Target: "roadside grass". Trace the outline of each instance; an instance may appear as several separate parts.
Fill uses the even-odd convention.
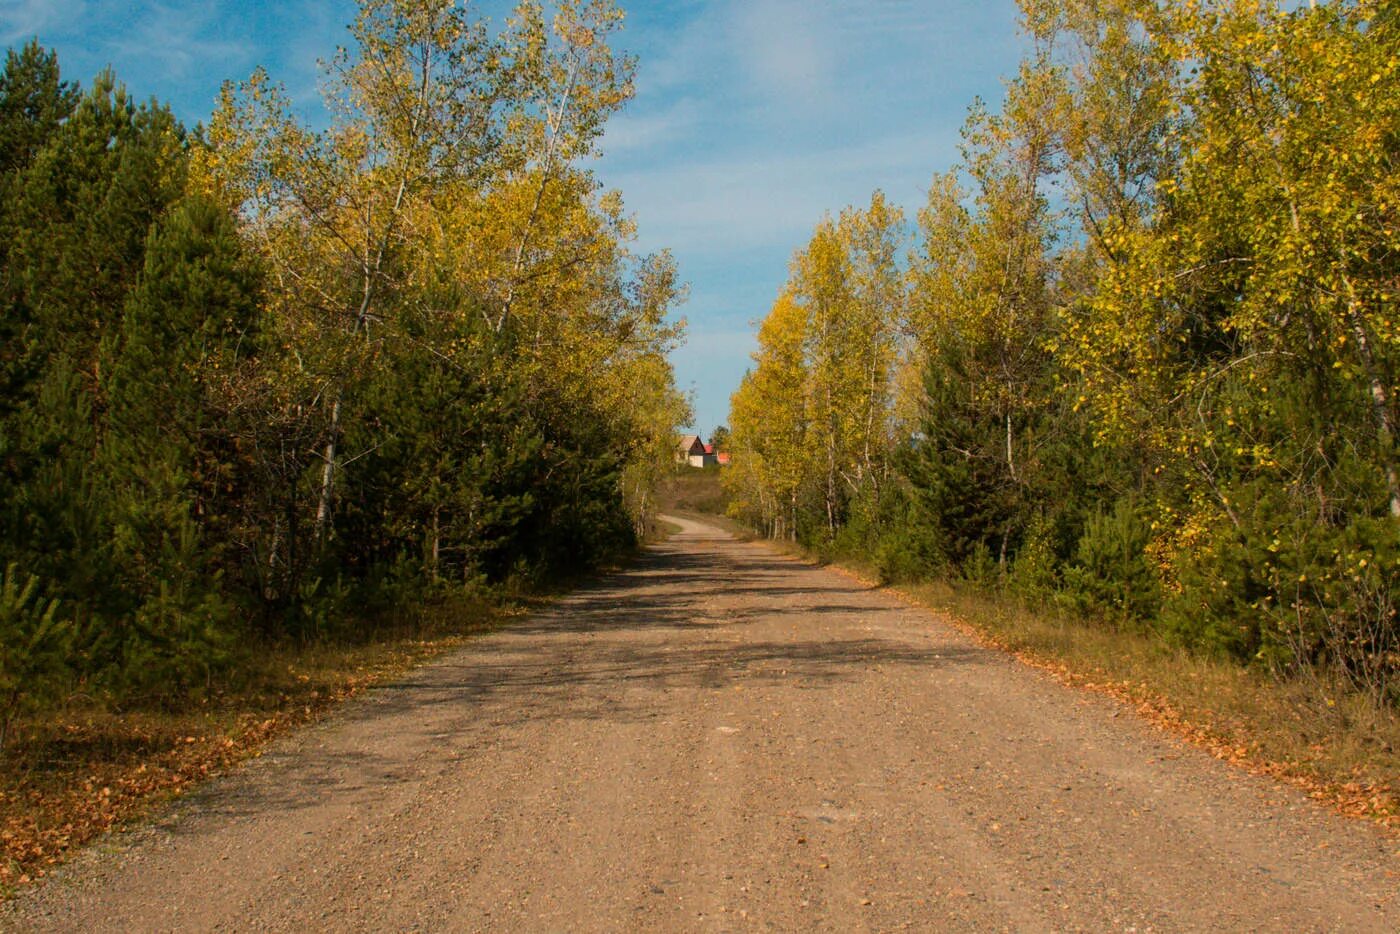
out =
[[[663,512],[690,512],[713,516],[723,515],[728,505],[728,496],[720,482],[722,468],[715,466],[700,469],[679,464],[660,484],[657,491],[657,501]]]
[[[1312,798],[1400,833],[1400,710],[1380,707],[1325,672],[1311,671],[1286,677],[1174,646],[1143,631],[1053,605],[1033,605],[1014,595],[944,580],[928,580],[883,588],[915,605],[931,609],[986,646],[1004,651],[1070,685],[1117,698],[1160,728],[1240,768],[1297,786]],[[827,565],[875,587],[880,575],[870,563],[848,555],[824,556],[793,542],[765,540],[747,527],[724,516],[699,515],[741,538],[806,561]]]
[[[649,533],[647,541],[662,541],[674,535],[681,533],[683,529],[680,525],[664,520],[659,520],[654,523],[654,529]]]
[[[747,542],[760,540],[753,530],[724,514],[708,513],[692,510],[681,509],[676,510],[676,514],[682,517],[697,520],[721,529],[731,535],[738,540]]]
[[[1284,679],[1228,660],[1193,653],[1127,626],[1088,617],[1057,606],[1033,606],[1016,597],[947,581],[927,581],[885,588],[912,603],[932,609],[987,646],[1000,649],[1070,685],[1115,697],[1161,728],[1251,773],[1267,775],[1301,788],[1312,798],[1400,833],[1400,711],[1381,708],[1320,671]],[[827,563],[870,584],[880,576],[872,566],[846,556],[828,560],[793,542],[769,541],[724,515],[723,499],[711,501],[695,494],[711,481],[723,497],[716,478],[688,477],[670,511],[722,527],[744,541],[762,541],[764,546],[810,562]],[[692,508],[696,499],[705,502],[707,509]]]
[[[728,516],[729,495],[722,486],[721,479],[723,468],[717,466],[701,469],[678,465],[658,488],[657,499],[660,510],[671,515],[698,520],[721,528],[738,539],[748,541],[756,539],[753,530]],[[679,528],[673,527],[667,534],[674,534]]]
[[[1028,665],[1045,670],[1064,683],[1118,698],[1161,728],[1251,773],[1268,775],[1302,789],[1312,798],[1400,833],[1400,711],[1381,708],[1322,673],[1283,678],[1227,660],[1194,653],[1128,627],[1094,619],[1053,606],[1033,606],[1011,596],[980,591],[958,584],[934,581],[885,588],[908,601],[935,610],[983,644],[1009,652]],[[852,561],[835,565],[869,583],[875,572]]]
[[[461,598],[433,605],[412,619],[385,624],[361,641],[350,644],[267,644],[250,646],[236,676],[180,710],[153,704],[115,709],[92,698],[74,697],[63,707],[18,723],[8,746],[0,754],[0,899],[49,874],[85,844],[148,815],[154,808],[261,751],[271,741],[294,728],[318,720],[342,702],[413,667],[462,645],[470,636],[490,630],[527,610],[527,601],[500,606],[480,600]]]

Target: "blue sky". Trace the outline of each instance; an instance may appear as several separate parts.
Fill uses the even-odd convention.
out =
[[[729,396],[750,364],[754,332],[787,275],[788,262],[826,211],[865,201],[877,187],[913,215],[932,175],[956,162],[962,118],[975,95],[996,104],[1020,54],[1014,0],[622,0],[630,15],[621,43],[640,57],[636,98],[608,129],[597,171],[606,185],[620,189],[638,220],[642,250],[672,249],[690,286],[688,342],[672,356],[680,385],[694,393],[698,429],[706,433],[726,419]],[[65,74],[84,83],[108,63],[135,94],[165,99],[190,124],[207,117],[220,83],[265,65],[313,120],[318,106],[316,62],[344,42],[354,0],[133,0],[0,0],[0,38],[13,45],[35,36],[58,51]]]

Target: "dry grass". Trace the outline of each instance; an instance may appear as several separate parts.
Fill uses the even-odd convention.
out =
[[[678,510],[677,514],[686,518],[690,518],[721,529],[740,541],[749,542],[759,539],[752,530],[727,516],[722,514],[705,513],[687,510]]]
[[[657,500],[663,512],[689,512],[712,516],[723,515],[728,503],[728,496],[720,482],[721,468],[713,467],[703,469],[681,466],[676,468],[660,485],[657,491]]]
[[[491,628],[518,611],[465,600],[437,606],[419,620],[360,645],[266,646],[249,654],[249,663],[239,671],[239,680],[184,710],[140,709],[114,710],[79,696],[62,709],[19,724],[13,741],[0,758],[0,897],[47,874],[80,847],[108,831],[140,819],[155,806],[247,758],[259,755],[268,742],[293,728],[320,719],[340,703],[371,686],[461,645],[471,635]]]
[[[1284,780],[1354,816],[1366,817],[1400,831],[1400,717],[1395,710],[1378,709],[1365,699],[1320,679],[1278,680],[1263,672],[1188,652],[1141,633],[1050,609],[1031,608],[1010,599],[970,592],[941,582],[904,587],[895,592],[918,604],[939,610],[983,642],[1016,654],[1022,661],[1050,672],[1064,682],[1116,697],[1132,705],[1157,725],[1245,769]]]
[[[1246,770],[1288,782],[1351,816],[1364,817],[1400,833],[1400,711],[1376,707],[1366,698],[1321,675],[1282,680],[1231,661],[1194,654],[1146,633],[1081,616],[1056,608],[1032,607],[1016,599],[943,582],[927,582],[886,589],[912,603],[933,609],[985,645],[1003,650],[1073,686],[1116,697],[1162,728]],[[820,559],[795,543],[765,541],[766,546],[811,562]],[[844,560],[836,567],[871,584],[877,573],[856,561]]]
[[[1279,680],[1268,673],[1174,647],[1149,634],[1054,608],[1032,607],[1016,599],[942,582],[928,582],[886,589],[912,603],[934,609],[984,644],[1007,652],[1071,685],[1116,697],[1133,706],[1156,725],[1244,769],[1284,780],[1349,814],[1368,818],[1400,832],[1400,711],[1376,707],[1368,699],[1323,676]],[[813,554],[793,543],[764,541],[766,546],[813,562]],[[857,562],[844,561],[841,569],[869,583],[877,574]],[[725,519],[726,528],[752,541],[752,531]]]
[[[184,711],[132,710],[117,712],[80,698],[44,718],[21,723],[0,760],[0,895],[45,875],[79,847],[111,829],[141,818],[154,806],[260,752],[269,741],[295,727],[316,720],[367,687],[459,646],[472,634],[492,628],[519,611],[478,604],[438,606],[427,618],[361,646],[266,646],[239,683]],[[1073,685],[1118,697],[1164,728],[1244,768],[1286,780],[1345,811],[1400,830],[1400,718],[1320,681],[1279,682],[1262,673],[1177,650],[1139,633],[932,582],[894,591],[912,602],[938,610],[983,642],[1001,648]],[[701,513],[745,538],[753,537],[737,524]]]

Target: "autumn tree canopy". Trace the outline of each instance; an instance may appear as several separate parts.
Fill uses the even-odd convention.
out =
[[[690,417],[665,355],[682,335],[673,313],[683,290],[669,255],[638,256],[621,194],[603,190],[588,165],[606,121],[630,99],[633,61],[615,48],[623,13],[609,0],[519,3],[509,21],[493,22],[453,0],[365,0],[351,29],[351,43],[326,66],[324,129],[300,122],[275,76],[263,70],[225,87],[213,116],[192,134],[161,104],[138,104],[111,73],[82,90],[60,76],[56,57],[33,44],[11,53],[0,76],[0,335],[0,614],[6,621],[0,686],[38,702],[53,683],[125,696],[149,690],[174,701],[209,684],[252,640],[331,638],[443,593],[529,581],[592,565],[633,545],[654,517],[652,489],[669,460],[673,432]]]
[[[754,367],[732,400],[734,512],[772,534],[875,557],[890,577],[944,573],[1151,624],[1161,637],[1285,671],[1327,666],[1376,699],[1394,701],[1400,674],[1400,493],[1397,304],[1400,31],[1388,5],[1367,0],[1289,4],[1236,0],[1181,4],[1139,0],[1024,0],[1023,24],[1029,51],[999,110],[972,105],[961,166],[934,179],[913,231],[878,196],[868,212],[847,211],[820,224],[762,330]],[[879,242],[914,241],[908,253],[870,246]]]

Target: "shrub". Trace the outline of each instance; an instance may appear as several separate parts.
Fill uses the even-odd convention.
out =
[[[1169,633],[1187,644],[1213,649],[1283,672],[1306,672],[1316,667],[1329,668],[1378,704],[1393,700],[1400,674],[1400,624],[1396,621],[1400,599],[1400,546],[1390,517],[1351,516],[1257,482],[1231,490],[1232,516],[1222,516],[1209,525],[1205,544],[1178,554],[1173,567],[1180,586],[1163,607],[1162,620]]]
[[[73,624],[58,615],[58,600],[40,595],[38,579],[30,574],[22,576],[13,562],[0,577],[0,749],[3,749],[11,724],[20,713],[52,697],[72,674],[71,651],[73,643]]]
[[[968,555],[962,563],[960,569],[960,576],[963,581],[980,589],[991,589],[1000,581],[1001,567],[985,543],[977,542],[972,547]]]
[[[1033,601],[1045,600],[1054,596],[1059,588],[1058,560],[1056,552],[1057,537],[1053,519],[1042,513],[1032,520],[1014,560],[1011,571],[1010,584],[1014,592],[1021,597]]]
[[[874,552],[876,565],[882,582],[889,583],[913,582],[926,579],[936,574],[943,564],[943,559],[936,530],[930,526],[905,521],[880,536]]]
[[[1089,516],[1079,538],[1073,562],[1064,570],[1064,592],[1068,601],[1082,609],[1104,611],[1131,618],[1146,619],[1154,616],[1160,604],[1160,584],[1156,573],[1148,560],[1146,551],[1151,538],[1151,529],[1132,498],[1118,499],[1111,511],[1099,511]]]

